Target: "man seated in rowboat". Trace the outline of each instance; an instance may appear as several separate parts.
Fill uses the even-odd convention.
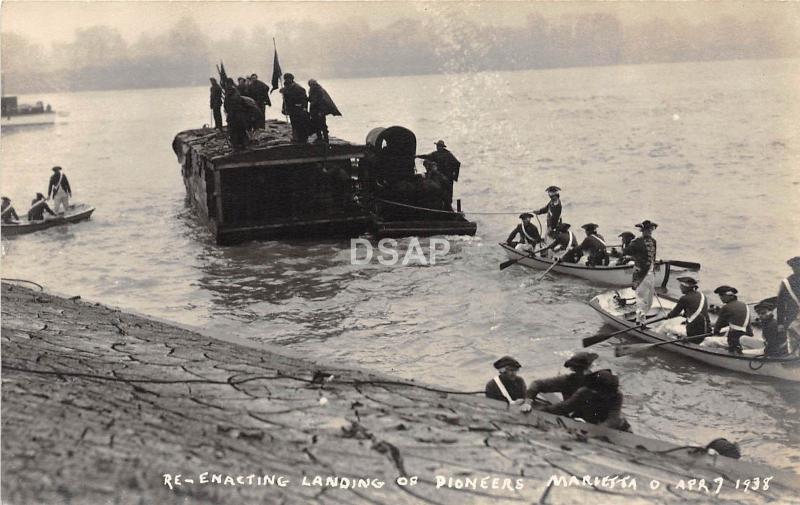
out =
[[[800,256],[795,256],[786,262],[792,268],[793,273],[783,280],[780,285],[776,303],[778,332],[786,338],[789,347],[788,351],[793,352],[797,350],[798,339],[800,339],[800,308]]]
[[[691,277],[686,276],[677,278],[683,296],[680,298],[675,306],[665,318],[670,319],[683,315],[686,319],[686,337],[698,336],[698,339],[689,339],[688,341],[695,344],[700,344],[709,333],[711,329],[711,325],[708,310],[708,303],[704,294],[699,291],[697,280]]]
[[[629,256],[625,256],[622,252],[628,247],[635,237],[634,233],[627,231],[625,231],[617,236],[621,239],[621,247],[618,251],[616,248],[612,248],[609,255],[613,258],[618,258],[614,265],[624,265],[629,263],[633,261]]]
[[[774,316],[775,303],[768,299],[760,302],[754,307],[761,325],[762,335],[765,341],[764,354],[768,357],[779,357],[789,355],[786,334],[779,334],[777,321]]]
[[[564,363],[564,367],[570,369],[572,373],[533,381],[528,388],[525,401],[521,409],[524,412],[529,412],[532,408],[532,403],[539,393],[561,393],[563,401],[567,399],[583,386],[586,378],[591,372],[592,363],[598,358],[598,354],[581,351],[576,353]]]
[[[11,201],[8,197],[2,196],[2,224],[18,224],[19,218],[14,208],[11,204]]]
[[[741,340],[744,335],[753,336],[750,311],[747,305],[737,298],[738,290],[730,286],[724,285],[718,287],[714,291],[725,305],[720,309],[717,320],[713,329],[713,334],[724,337],[725,346],[730,353],[739,354],[743,352]],[[703,342],[704,346],[712,347],[719,346],[722,339],[712,337]]]
[[[592,424],[601,424],[622,431],[630,431],[630,425],[622,415],[623,396],[619,388],[619,379],[609,370],[601,370],[585,376],[584,385],[568,398],[559,403],[542,407],[543,411],[582,420]]]
[[[542,239],[536,226],[531,223],[532,214],[528,213],[522,213],[519,217],[523,223],[518,224],[508,237],[506,243],[511,246],[519,233],[520,241],[514,248],[518,251],[525,251],[532,252],[537,244],[541,243]]]
[[[565,252],[577,246],[578,242],[574,234],[569,230],[570,224],[561,222],[556,227],[556,233],[553,241],[542,252],[542,256],[549,256],[551,250],[553,254],[561,252]]]
[[[517,360],[510,356],[504,356],[496,361],[493,365],[498,371],[498,375],[487,383],[485,387],[485,396],[488,398],[507,402],[509,405],[522,403],[525,397],[526,386],[524,380],[516,374],[521,365]]]
[[[586,263],[587,266],[605,266],[609,264],[609,258],[606,250],[607,246],[602,236],[597,231],[598,225],[594,223],[587,223],[582,226],[587,236],[579,246],[574,247],[563,256],[561,260],[572,263],[576,263],[580,260],[584,253],[588,255]]]
[[[46,212],[50,215],[54,216],[56,215],[47,204],[44,195],[41,193],[37,193],[35,199],[31,203],[31,207],[28,212],[28,221],[41,221],[45,219],[44,213]]]

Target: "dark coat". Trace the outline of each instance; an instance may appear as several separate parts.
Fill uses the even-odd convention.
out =
[[[507,378],[503,377],[500,379],[513,400],[524,399],[526,391],[526,385],[524,379],[516,375],[511,381]],[[490,380],[485,387],[485,394],[487,398],[498,400],[506,402],[507,401],[501,392],[494,380]]]
[[[778,357],[788,355],[788,350],[786,334],[778,332],[778,325],[775,318],[771,317],[770,319],[762,323],[762,332],[765,342],[765,353],[767,357]]]
[[[2,223],[12,223],[19,220],[19,216],[17,215],[16,211],[10,202],[4,201],[2,205]]]
[[[341,113],[325,89],[319,85],[313,85],[309,87],[308,97],[309,105],[309,111],[312,116],[318,115],[327,116],[325,115],[341,116]]]
[[[540,379],[532,382],[528,390],[528,397],[533,398],[539,393],[561,393],[563,399],[565,400],[569,398],[580,388],[584,385],[587,374],[571,372],[573,373],[558,376],[546,379]]]
[[[551,200],[547,205],[540,209],[533,212],[536,215],[547,214],[547,228],[550,230],[554,230],[561,221],[562,205],[559,197],[555,203]]]
[[[60,190],[65,190],[71,197],[71,189],[66,175],[61,176],[64,173],[56,172],[51,176],[49,183],[48,190],[48,198],[52,198]],[[61,182],[59,186],[59,178]]]
[[[587,265],[591,266],[608,265],[609,261],[608,255],[606,250],[606,246],[599,235],[588,235],[580,245],[565,256],[565,261],[575,263],[579,261],[583,254],[588,254]]]
[[[458,178],[461,164],[451,152],[445,148],[434,151],[426,155],[422,155],[416,156],[419,158],[432,161],[436,163],[438,171],[453,181],[458,181]]]
[[[791,295],[783,282],[781,282],[776,303],[777,315],[777,324],[786,328],[797,318],[800,308]],[[800,300],[800,275],[796,274],[792,274],[786,279],[796,297]]]
[[[653,266],[655,261],[657,250],[657,241],[651,237],[645,237],[641,236],[633,240],[623,251],[623,255],[629,257],[634,260],[635,268],[633,276],[634,283],[639,283]]]
[[[217,109],[222,106],[223,100],[222,96],[223,92],[222,88],[219,84],[215,84],[210,86],[210,109]]]
[[[711,331],[711,326],[708,311],[708,302],[706,298],[701,312],[692,322],[688,322],[688,318],[692,316],[700,306],[701,294],[699,291],[692,291],[682,296],[666,318],[672,318],[682,315],[687,318],[687,324],[686,326],[687,336],[693,336],[706,334]],[[692,343],[699,344],[704,340],[700,339],[692,340]]]
[[[252,80],[249,89],[249,96],[254,99],[259,106],[271,106],[271,102],[269,96],[269,86],[265,83],[257,79],[253,81]]]
[[[529,222],[525,227],[525,233],[523,233],[523,223],[518,224],[508,237],[506,242],[510,245],[513,241],[517,234],[519,234],[521,243],[531,243],[534,245],[542,241],[537,227]],[[532,243],[525,234],[526,233],[533,239]]]
[[[31,208],[28,212],[28,221],[40,221],[44,219],[44,212],[48,212],[51,216],[56,214],[50,208],[44,200],[37,200],[33,199],[31,203]]]
[[[308,100],[305,89],[296,82],[293,82],[285,85],[280,91],[283,95],[283,102],[282,113],[290,116],[294,113],[299,111],[303,113],[307,112]]]

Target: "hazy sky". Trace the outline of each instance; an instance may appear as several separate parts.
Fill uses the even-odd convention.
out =
[[[133,42],[142,32],[159,33],[171,27],[180,17],[191,16],[206,34],[213,38],[220,38],[234,30],[264,29],[271,31],[276,23],[291,21],[339,22],[355,16],[364,18],[373,26],[381,26],[403,17],[435,16],[444,18],[457,13],[486,24],[521,24],[529,14],[538,13],[549,16],[565,13],[604,11],[615,13],[623,23],[638,21],[655,16],[668,17],[683,17],[693,21],[728,14],[744,19],[770,12],[800,20],[800,2],[783,3],[743,2],[471,2],[445,1],[431,2],[325,1],[290,2],[276,1],[225,2],[187,1],[116,1],[112,2],[4,0],[2,4],[2,31],[15,32],[41,43],[71,40],[76,29],[101,24],[117,28],[128,42]]]

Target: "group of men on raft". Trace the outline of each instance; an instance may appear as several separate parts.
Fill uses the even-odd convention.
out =
[[[70,208],[69,199],[72,195],[72,191],[67,178],[60,166],[56,166],[52,168],[53,175],[50,178],[48,186],[48,196],[46,197],[41,193],[37,193],[31,204],[27,214],[28,221],[41,221],[45,219],[45,214],[53,216],[66,212]],[[10,198],[2,195],[2,205],[0,209],[3,224],[19,224],[20,218],[12,204]],[[51,198],[53,202],[53,208],[51,209],[47,202]]]
[[[633,262],[632,286],[636,293],[636,321],[641,324],[645,323],[655,295],[655,273],[657,244],[652,235],[658,225],[646,219],[636,226],[642,234],[637,239],[634,234],[626,231],[619,235],[622,241],[620,250],[613,248],[608,252],[609,246],[597,231],[598,225],[589,223],[583,225],[586,236],[580,244],[570,229],[570,225],[562,221],[562,204],[560,198],[560,188],[551,185],[546,190],[551,200],[540,209],[520,215],[521,222],[508,237],[507,244],[514,244],[517,234],[521,238],[514,248],[534,255],[538,253],[554,261],[576,263],[586,254],[586,266],[608,266],[612,257],[617,257],[616,264],[621,265]],[[739,354],[743,353],[742,338],[753,335],[751,323],[752,316],[748,305],[738,300],[738,289],[723,284],[714,290],[723,304],[712,329],[710,322],[708,301],[699,289],[697,280],[688,276],[678,278],[682,295],[666,319],[682,316],[686,318],[686,337],[698,337],[691,342],[711,347],[726,347],[730,353]],[[800,255],[787,261],[794,273],[782,281],[777,298],[763,300],[754,307],[762,326],[765,355],[771,357],[783,356],[798,350],[793,340],[800,338],[800,327],[794,328],[800,308]],[[537,250],[536,246],[545,243],[536,226],[531,223],[532,216],[547,213],[547,235],[553,241]],[[761,342],[750,342],[752,347],[761,348]],[[777,318],[773,315],[777,309]]]

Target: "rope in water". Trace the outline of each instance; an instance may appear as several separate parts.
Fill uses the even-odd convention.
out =
[[[448,214],[462,214],[466,213],[476,215],[518,215],[526,211],[507,211],[499,212],[477,211],[460,212],[435,209],[411,205],[393,201],[377,198],[374,199],[383,203],[397,206],[437,213]]]

